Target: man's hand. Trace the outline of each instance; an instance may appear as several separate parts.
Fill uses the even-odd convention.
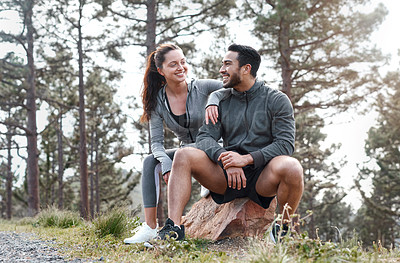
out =
[[[246,177],[245,177],[243,169],[238,167],[231,167],[227,169],[226,170],[226,171],[228,179],[228,187],[239,190],[243,187],[244,189],[246,186]]]
[[[168,172],[164,174],[163,177],[164,180],[167,185],[168,185],[168,183],[170,172]]]
[[[207,126],[209,122],[210,119],[214,126],[217,122],[218,116],[218,106],[215,105],[211,105],[207,107],[205,111],[205,119]]]
[[[245,155],[241,155],[235,152],[229,151],[220,154],[219,158],[218,156],[218,161],[221,161],[223,165],[225,170],[231,167],[243,167],[245,166],[253,163],[253,159],[251,155],[249,154]]]

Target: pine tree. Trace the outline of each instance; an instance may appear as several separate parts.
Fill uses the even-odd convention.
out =
[[[370,245],[374,242],[380,241],[383,246],[390,247],[395,244],[396,240],[400,234],[399,220],[400,216],[400,111],[400,72],[390,72],[382,82],[388,89],[386,96],[382,95],[378,96],[375,105],[379,115],[377,125],[369,130],[365,148],[366,153],[376,165],[366,165],[360,169],[359,176],[355,182],[363,198],[364,203],[357,213],[356,226],[364,243]],[[371,180],[371,189],[370,193],[366,192],[361,186],[361,182],[368,179]],[[379,222],[379,224],[368,224],[368,222]]]
[[[27,125],[26,118],[26,114],[25,99],[27,95],[25,85],[26,74],[27,70],[22,59],[17,57],[12,53],[8,53],[4,59],[0,60],[0,66],[2,73],[2,77],[0,83],[0,108],[3,112],[0,124],[5,125],[5,133],[1,132],[2,136],[4,134],[6,139],[4,149],[7,151],[6,156],[7,161],[6,162],[7,171],[5,185],[6,183],[6,196],[5,200],[6,204],[6,217],[10,219],[13,215],[13,210],[14,203],[12,202],[13,188],[12,188],[14,180],[17,180],[12,171],[12,160],[16,149],[16,153],[25,161],[28,159],[20,154],[20,149],[26,148],[26,146],[20,146],[16,141],[15,137],[21,136],[26,137],[26,129]],[[23,208],[26,210],[27,206]]]
[[[320,214],[333,204],[340,202],[346,194],[343,192],[342,187],[338,187],[339,170],[344,164],[344,162],[335,164],[333,163],[328,164],[326,160],[331,156],[340,145],[331,145],[330,149],[321,150],[321,143],[326,138],[326,134],[322,134],[321,130],[325,124],[323,119],[314,113],[307,112],[296,115],[296,141],[294,157],[301,161],[304,171],[304,178],[305,184],[303,196],[298,208],[298,213],[304,217],[310,209],[313,213],[306,220],[307,224],[303,226],[303,230],[308,232],[309,237],[316,238],[316,229],[325,223],[317,219],[325,217]],[[326,195],[325,191],[333,191],[342,193],[343,194],[331,195],[335,197],[328,203],[318,201],[318,197]],[[348,220],[344,218],[342,220]]]
[[[98,60],[110,58],[115,59],[121,59],[120,55],[107,47],[104,49],[104,43],[107,43],[110,35],[112,35],[113,30],[107,27],[107,23],[102,23],[104,16],[101,6],[95,1],[86,1],[82,0],[70,1],[59,0],[54,2],[47,8],[48,26],[52,29],[48,31],[56,41],[61,39],[68,40],[73,44],[68,46],[76,55],[77,59],[79,106],[79,126],[80,130],[79,141],[79,152],[80,160],[79,159],[80,182],[81,214],[85,219],[89,218],[90,209],[89,204],[88,166],[86,120],[85,107],[85,102],[87,94],[85,90],[87,77],[85,73],[89,71],[96,65]],[[115,77],[119,75],[116,71],[108,70],[110,77]],[[95,27],[103,27],[104,30],[100,33],[92,29]],[[60,25],[59,27],[50,26],[55,24]],[[103,68],[109,68],[104,66]]]
[[[41,152],[44,158],[39,158],[40,180],[39,179],[41,190],[40,195],[41,203],[41,207],[48,207],[53,205],[55,201],[55,188],[57,181],[57,174],[55,173],[55,169],[57,157],[56,153],[57,151],[57,135],[55,126],[50,126],[42,132],[41,148]],[[55,119],[54,114],[49,115],[49,119]]]
[[[17,11],[22,22],[22,29],[20,33],[14,32],[0,32],[0,37],[3,41],[22,46],[26,53],[26,59],[27,63],[26,68],[25,90],[26,94],[26,101],[23,107],[25,107],[27,111],[27,122],[26,127],[19,127],[26,133],[27,143],[27,151],[28,155],[27,160],[27,167],[28,173],[27,177],[28,183],[28,214],[32,216],[38,213],[40,208],[39,191],[39,174],[38,163],[37,134],[36,111],[37,96],[36,95],[35,69],[34,54],[34,35],[35,29],[33,24],[33,20],[35,1],[31,0],[21,1],[8,0],[1,2],[0,9],[7,9]]]
[[[114,102],[114,97],[116,90],[111,87],[111,84],[100,69],[96,69],[88,76],[87,83],[87,88],[88,94],[87,98],[88,120],[88,146],[91,166],[90,173],[90,200],[91,214],[93,218],[95,212],[99,213],[101,210],[100,206],[102,201],[108,208],[126,199],[133,186],[127,183],[126,175],[122,170],[115,167],[122,159],[132,153],[132,149],[124,146],[124,143],[126,139],[124,127],[127,119],[122,113],[120,106]]]
[[[333,144],[329,150],[323,151],[318,149],[325,138],[320,131],[324,124],[319,116],[326,109],[337,112],[343,111],[363,100],[365,96],[378,90],[379,85],[375,80],[380,78],[376,68],[385,61],[382,53],[369,43],[370,35],[385,17],[387,11],[381,4],[369,14],[358,12],[357,6],[367,4],[369,0],[353,1],[336,0],[332,1],[277,0],[265,1],[259,1],[245,2],[245,16],[255,22],[253,32],[263,44],[259,52],[273,62],[271,68],[280,74],[279,88],[291,99],[294,108],[297,125],[296,156],[305,168],[305,191],[299,209],[300,214],[304,214],[306,210],[313,209],[315,213],[320,214],[323,210],[316,210],[314,204],[318,203],[317,194],[337,187],[337,183],[333,179],[338,176],[338,167],[324,162],[337,147]],[[314,141],[304,141],[308,137]],[[311,221],[310,229],[314,227]]]
[[[63,124],[64,117],[71,116],[71,111],[76,110],[77,99],[76,92],[76,85],[73,84],[76,79],[76,73],[71,64],[73,58],[71,53],[63,46],[55,42],[52,46],[55,56],[48,56],[43,49],[39,49],[38,53],[46,63],[43,67],[37,70],[38,84],[38,95],[40,99],[47,102],[49,111],[48,124],[42,133],[46,133],[46,129],[54,129],[56,138],[52,143],[57,147],[54,149],[55,155],[51,165],[57,167],[57,202],[59,210],[64,208],[64,171],[67,164],[64,156],[65,148],[71,145],[65,135]],[[45,139],[41,143],[47,143]]]

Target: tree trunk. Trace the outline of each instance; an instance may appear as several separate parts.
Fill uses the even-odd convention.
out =
[[[88,221],[89,217],[89,209],[88,186],[88,176],[87,159],[86,132],[85,109],[84,87],[83,78],[83,59],[82,36],[82,32],[81,21],[82,15],[83,1],[81,0],[79,9],[78,32],[78,49],[79,79],[79,119],[80,141],[79,153],[80,155],[80,186],[81,216]]]
[[[90,156],[90,173],[89,171],[90,177],[90,212],[91,218],[94,218],[94,195],[94,144],[94,130],[92,130],[91,137]]]
[[[13,177],[11,168],[12,166],[12,157],[11,153],[12,141],[11,129],[9,127],[8,129],[8,133],[6,137],[7,139],[7,169],[6,190],[6,217],[7,219],[11,219],[12,215],[12,187]]]
[[[156,4],[157,6],[156,0],[147,0],[146,4],[147,8],[147,14],[146,35],[146,40],[147,56],[156,49],[156,18],[157,20],[156,11]]]
[[[147,57],[151,53],[156,50],[156,22],[157,18],[156,9],[157,5],[156,0],[147,0],[146,4],[147,6],[147,14],[146,35],[146,39]],[[157,216],[158,222],[164,222],[166,219],[166,209],[163,208],[167,206],[167,200],[166,196],[167,188],[166,184],[160,182],[160,191],[159,200],[157,208]],[[149,151],[149,155],[151,152],[151,141],[149,129],[149,124],[148,126],[148,133]]]
[[[55,184],[57,180],[56,180],[55,176],[56,172],[55,173],[56,169],[55,154],[54,152],[53,156],[53,160],[51,166],[51,173],[52,177],[51,179],[50,196],[50,202],[52,206],[55,205],[56,201],[55,188]]]
[[[156,11],[156,7],[157,5],[156,0],[147,0],[146,4],[147,8],[147,14],[146,35],[146,52],[148,57],[152,52],[156,50],[156,22],[157,18]],[[151,140],[149,128],[149,123],[148,125],[148,148],[148,152],[150,155],[151,151]]]
[[[45,179],[44,192],[45,190],[44,197],[44,202],[42,201],[45,207],[49,206],[51,182],[50,175],[51,164],[50,155],[50,145],[51,144],[47,143],[46,148],[47,148],[45,152],[46,152],[46,171],[44,171]],[[43,192],[43,189],[42,190]]]
[[[63,174],[64,170],[63,159],[63,137],[62,139],[63,131],[63,126],[62,117],[63,119],[62,112],[62,107],[60,107],[59,112],[59,129],[57,130],[58,144],[58,207],[61,211],[64,207],[63,203],[64,199],[63,198]],[[60,98],[62,98],[62,91],[60,88]]]
[[[99,148],[99,142],[98,137],[96,132],[95,141],[95,183],[96,201],[96,213],[99,214],[100,212],[100,197],[99,180],[99,151],[98,146]]]
[[[279,46],[280,58],[282,82],[282,90],[289,98],[291,101],[292,76],[293,70],[291,67],[291,49],[289,40],[290,38],[290,22],[285,21],[284,15],[280,23],[279,38],[278,36]],[[291,0],[285,0],[290,1]]]
[[[32,22],[34,0],[30,0],[26,2],[26,9],[27,42],[28,46],[27,50],[28,72],[28,76],[27,80],[28,84],[26,98],[28,128],[27,139],[27,151],[28,155],[27,162],[27,172],[28,194],[28,215],[33,216],[37,214],[40,208],[39,185],[38,151],[37,150],[37,135],[36,112],[36,98],[35,75],[34,59],[33,56],[34,49],[33,45],[34,41],[33,36],[34,30]]]

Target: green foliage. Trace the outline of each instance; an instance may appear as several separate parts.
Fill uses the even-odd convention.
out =
[[[50,207],[40,212],[35,218],[34,226],[49,227],[67,228],[74,227],[81,225],[83,221],[79,214],[80,213],[64,210],[60,210],[54,207]]]
[[[382,95],[376,98],[375,106],[379,114],[377,125],[369,130],[365,146],[366,155],[371,158],[371,162],[365,164],[360,169],[359,176],[355,182],[365,202],[359,210],[355,219],[355,227],[359,231],[364,243],[370,245],[374,242],[381,242],[382,246],[389,247],[399,242],[397,239],[400,235],[400,228],[399,224],[400,212],[400,134],[400,72],[390,72],[385,78],[383,83],[387,88],[387,92],[386,96]],[[370,182],[370,193],[366,192],[361,186],[362,181]],[[374,224],[378,221],[381,224]]]
[[[321,142],[326,138],[326,134],[322,133],[321,130],[325,124],[324,120],[313,111],[308,111],[296,115],[296,149],[294,157],[300,160],[304,170],[304,177],[305,187],[302,199],[298,208],[298,213],[302,215],[306,215],[308,210],[312,210],[313,214],[307,218],[306,223],[303,230],[309,233],[311,238],[315,238],[315,232],[317,228],[324,228],[324,233],[332,232],[331,226],[342,227],[349,219],[349,213],[343,217],[334,215],[344,214],[343,211],[350,212],[341,201],[346,195],[338,184],[339,170],[344,163],[328,163],[326,160],[341,146],[333,144],[329,149],[322,149]],[[330,240],[333,235],[324,235],[325,240]],[[334,207],[335,213],[331,213]]]
[[[308,223],[305,227],[312,238],[316,238],[315,232],[318,227],[323,227],[328,239],[333,236],[333,232],[327,230],[332,226],[340,227],[346,225],[349,216],[341,217],[328,213],[332,208],[339,214],[345,214],[349,209],[341,202],[346,193],[338,185],[339,171],[344,162],[330,163],[326,161],[341,145],[332,145],[325,150],[321,146],[326,137],[320,130],[326,125],[321,115],[327,108],[331,114],[344,111],[379,90],[379,74],[376,69],[385,62],[385,57],[368,41],[375,27],[381,24],[388,11],[381,4],[369,13],[361,13],[357,7],[367,4],[369,0],[355,0],[351,1],[341,0],[324,1],[302,0],[280,0],[270,1],[257,0],[244,2],[244,16],[254,22],[253,33],[261,42],[260,53],[273,63],[273,68],[281,77],[278,86],[291,100],[295,111],[296,125],[296,157],[304,167],[305,187],[303,197],[298,209],[301,215],[310,209],[315,213],[308,218]],[[326,202],[321,200],[324,196],[334,198]]]
[[[133,220],[130,220],[130,215],[126,209],[118,208],[111,210],[105,214],[98,217],[93,221],[94,231],[98,237],[103,238],[107,236],[107,235],[111,235],[115,237],[120,237],[129,229],[137,227],[139,224],[139,220],[137,217]]]

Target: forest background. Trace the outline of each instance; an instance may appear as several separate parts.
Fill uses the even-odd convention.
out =
[[[79,210],[84,218],[89,219],[115,206],[131,204],[133,212],[140,210],[140,174],[142,158],[149,152],[147,126],[138,121],[141,112],[140,91],[146,56],[160,43],[173,42],[182,47],[190,65],[190,78],[219,78],[218,70],[227,46],[233,42],[250,45],[259,50],[263,57],[260,76],[270,86],[281,90],[289,96],[295,109],[297,132],[295,157],[299,159],[305,170],[305,191],[298,213],[307,218],[301,230],[316,238],[316,228],[322,240],[337,240],[357,233],[367,246],[378,240],[385,246],[400,245],[400,115],[399,40],[396,33],[400,9],[397,1],[337,0],[274,0],[267,1],[201,0],[185,1],[85,0],[20,1],[8,0],[0,3],[0,81],[0,176],[1,216],[6,218],[36,215],[41,208],[53,205],[63,209]],[[166,133],[166,147],[174,147],[178,143],[170,133]],[[165,210],[160,209],[160,221],[165,215]],[[195,190],[192,202],[199,199]]]

